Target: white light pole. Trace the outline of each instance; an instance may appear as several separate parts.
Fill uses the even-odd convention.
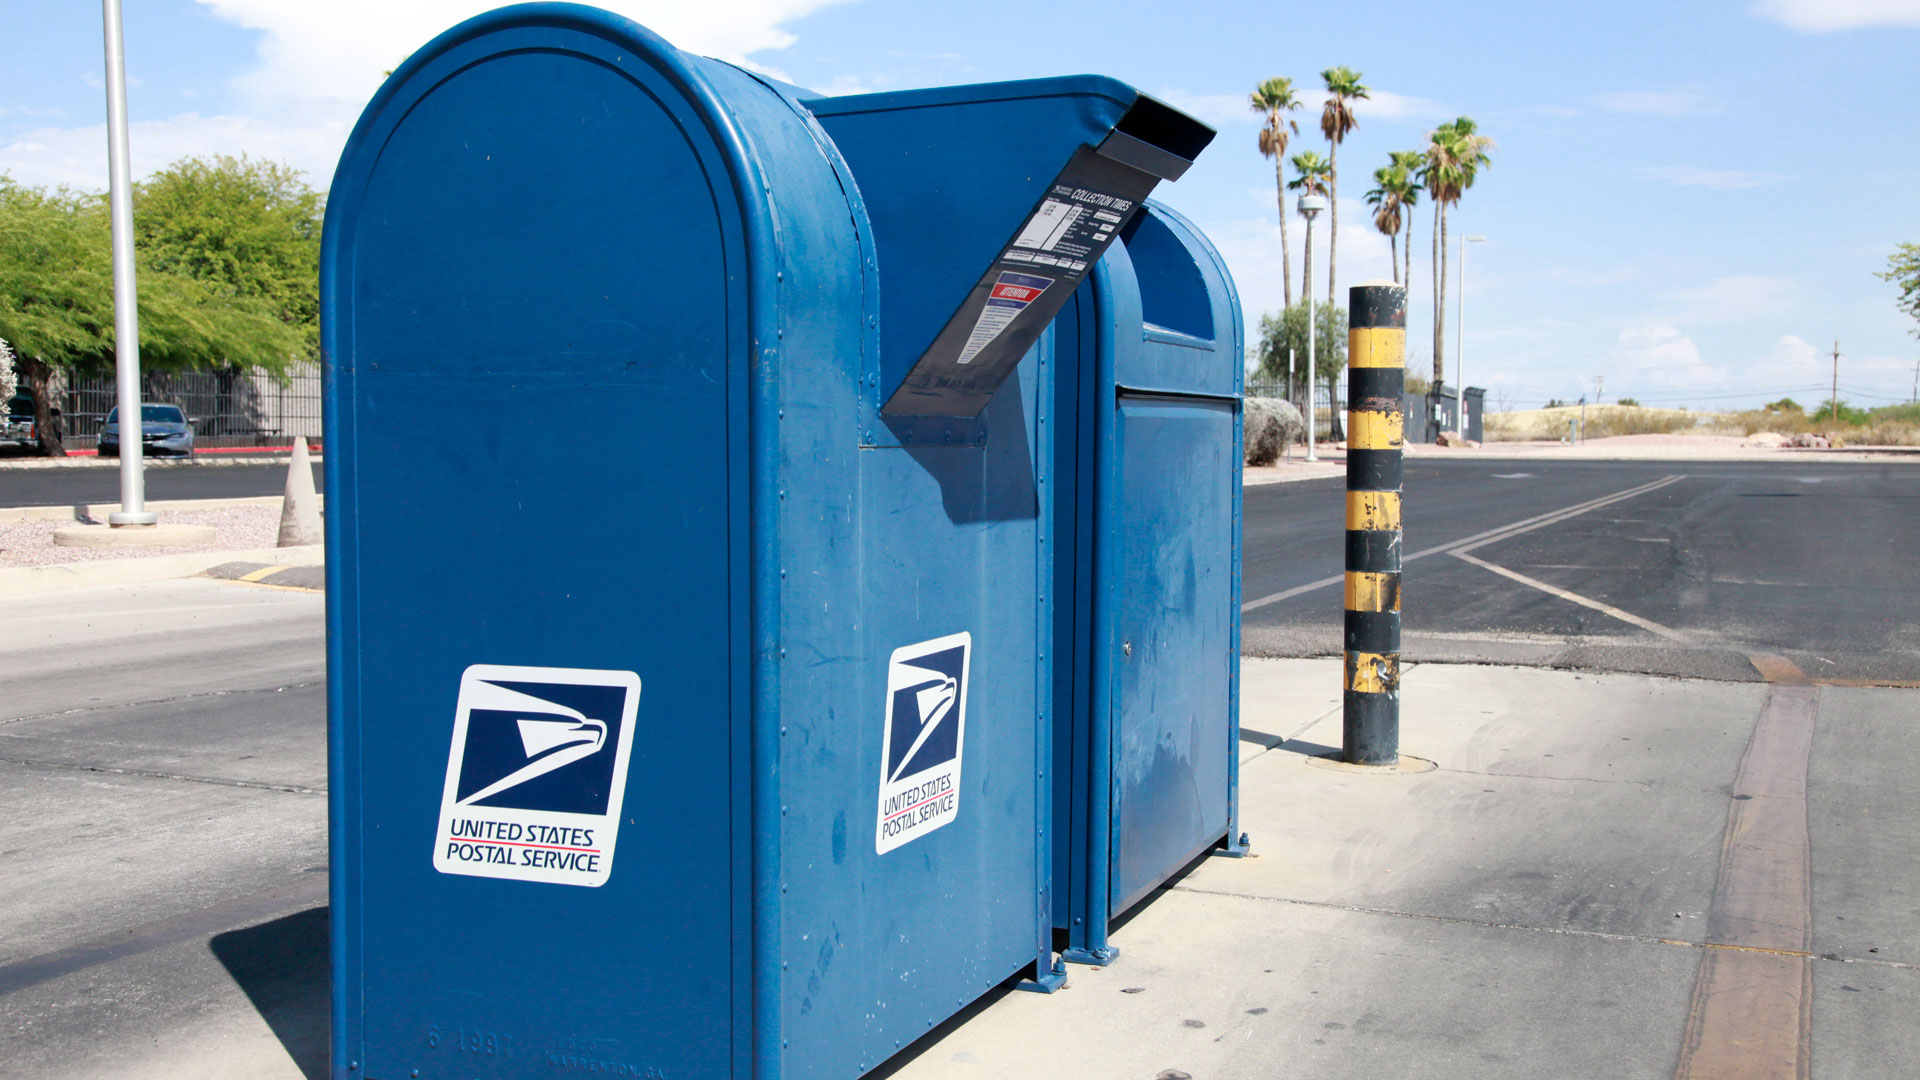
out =
[[[1482,235],[1463,235],[1461,239],[1459,270],[1460,281],[1456,301],[1456,381],[1459,408],[1457,417],[1459,433],[1464,440],[1468,427],[1466,387],[1463,372],[1464,302],[1467,244],[1483,242],[1487,239]]]
[[[1304,301],[1308,323],[1308,361],[1305,374],[1308,407],[1305,423],[1307,434],[1307,462],[1317,462],[1315,441],[1316,435],[1317,411],[1315,403],[1317,366],[1316,361],[1316,323],[1312,298],[1312,283],[1309,279],[1305,284]],[[1311,193],[1300,196],[1296,208],[1306,221],[1306,265],[1311,265],[1313,222],[1318,213],[1326,209],[1329,201],[1323,196]]]
[[[131,187],[123,38],[120,0],[103,0],[110,179],[110,209],[115,318],[121,495],[120,511],[109,514],[109,526],[150,526],[158,519],[144,507],[143,460],[143,422],[140,397],[137,304],[131,208]]]

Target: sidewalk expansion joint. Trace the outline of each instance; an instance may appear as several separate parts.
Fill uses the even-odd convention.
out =
[[[1700,942],[1649,935],[1539,926],[1460,917],[1256,894],[1229,890],[1207,889],[1181,884],[1168,887],[1167,891],[1283,904],[1301,907],[1464,926],[1596,939],[1620,943],[1668,946],[1714,951],[1758,952],[1789,958],[1886,967],[1908,970],[1920,970],[1920,963],[1873,957],[1844,956],[1837,953],[1817,953],[1805,951],[1768,949],[1711,942]]]
[[[225,690],[127,702],[89,706],[53,712],[6,718],[0,718],[0,726],[31,721],[50,719],[118,709],[127,709],[221,697],[249,694],[281,693],[286,691],[324,685],[324,678],[276,687],[267,687],[237,690]]]
[[[256,790],[261,790],[295,794],[325,796],[326,790],[294,785],[279,785],[261,782],[170,773],[162,771],[86,765],[46,760],[0,757],[0,763],[26,767],[177,781]]]
[[[1635,786],[1649,793],[1656,789],[1653,781],[1570,776],[1558,776],[1516,773],[1504,773],[1454,768],[1441,765],[1439,772],[1478,776],[1494,779],[1520,779],[1542,781],[1591,783]],[[1701,789],[1717,794],[1725,794],[1719,789]]]

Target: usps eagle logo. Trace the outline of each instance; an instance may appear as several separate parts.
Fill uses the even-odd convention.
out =
[[[963,756],[971,637],[967,631],[895,649],[888,662],[876,833],[876,852],[883,854],[950,824],[957,817]]]
[[[631,672],[474,664],[463,673],[456,708],[434,855],[435,867],[443,872],[582,885],[600,885],[610,873],[640,688],[639,677]]]

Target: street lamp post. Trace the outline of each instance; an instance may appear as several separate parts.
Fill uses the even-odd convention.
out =
[[[1317,374],[1316,353],[1316,324],[1312,299],[1312,281],[1305,282],[1304,301],[1308,323],[1308,360],[1305,376],[1308,408],[1305,423],[1307,435],[1307,462],[1317,462],[1315,442],[1317,417],[1315,379]],[[1306,221],[1306,265],[1311,266],[1313,223],[1318,213],[1326,209],[1329,201],[1323,196],[1310,193],[1301,195],[1297,204],[1298,211]]]
[[[1468,428],[1466,388],[1463,372],[1464,304],[1467,244],[1483,242],[1487,239],[1482,235],[1463,235],[1461,239],[1459,270],[1460,279],[1456,304],[1456,390],[1458,397],[1457,417],[1459,433],[1464,440]]]
[[[121,499],[120,511],[109,514],[109,526],[152,526],[158,517],[144,507],[143,458],[143,421],[140,398],[137,306],[132,223],[129,147],[121,5],[120,0],[103,0],[110,179],[110,210],[114,298]]]

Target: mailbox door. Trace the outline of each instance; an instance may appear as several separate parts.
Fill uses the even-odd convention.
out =
[[[731,512],[729,457],[745,398],[737,218],[722,157],[682,94],[617,40],[563,28],[531,26],[480,36],[395,76],[406,86],[369,115],[342,165],[329,232],[329,601],[334,675],[338,1076],[516,1078],[574,1071],[638,1076],[721,1077],[734,1071],[732,956],[747,932],[735,919],[732,666],[742,638],[729,571],[745,532]]]
[[[1231,400],[1121,392],[1115,398],[1113,548],[1112,726],[1114,828],[1111,837],[1110,915],[1124,911],[1181,866],[1219,842],[1229,829],[1229,767],[1234,729],[1223,720],[1231,714],[1236,597],[1233,560],[1237,402]]]

